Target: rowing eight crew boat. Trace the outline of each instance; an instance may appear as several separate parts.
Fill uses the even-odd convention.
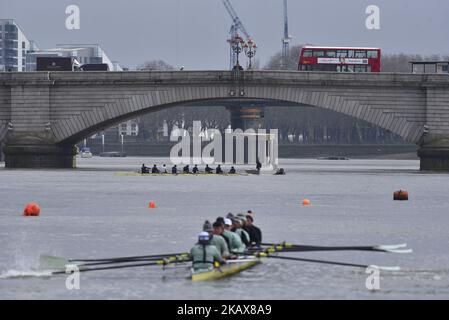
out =
[[[191,270],[191,280],[195,282],[200,281],[208,281],[217,280],[231,276],[253,267],[261,262],[260,259],[253,256],[249,257],[245,257],[234,260],[228,260],[226,264],[214,269],[210,270],[199,270],[195,271],[192,267]]]
[[[179,173],[175,174],[169,173],[147,173],[143,174],[139,172],[116,172],[115,175],[118,176],[143,176],[147,177],[152,176],[247,176],[251,174],[247,173],[237,173],[233,174],[227,173],[220,174],[212,173],[206,173],[202,172],[194,174],[195,173]]]
[[[401,267],[395,266],[381,266],[342,262],[279,255],[279,253],[295,252],[326,251],[366,251],[404,254],[413,252],[413,250],[406,248],[408,244],[388,245],[360,246],[326,246],[308,245],[300,244],[298,245],[285,243],[279,244],[260,244],[267,247],[263,249],[251,250],[245,255],[233,260],[229,260],[221,266],[214,269],[198,270],[194,270],[191,265],[187,268],[190,272],[189,279],[195,282],[199,281],[218,280],[237,274],[254,266],[260,263],[260,258],[282,259],[283,260],[316,263],[361,268],[373,268],[386,271],[399,271]],[[49,271],[48,275],[60,275],[69,273],[75,271],[80,272],[84,272],[130,268],[154,266],[166,266],[179,264],[184,265],[192,261],[189,253],[179,253],[137,256],[120,257],[97,259],[70,259],[59,257],[45,255],[41,255],[40,260],[42,270]]]

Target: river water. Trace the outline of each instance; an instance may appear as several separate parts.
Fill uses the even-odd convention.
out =
[[[163,164],[167,159],[119,158],[78,159],[78,170],[8,170],[0,167],[0,299],[308,299],[449,299],[449,174],[419,174],[417,161],[387,160],[360,160],[338,161],[316,160],[279,160],[287,172],[287,176],[119,176],[116,172],[136,170],[143,162]],[[411,254],[390,254],[370,252],[319,252],[283,254],[289,256],[367,264],[402,266],[402,271],[380,273],[380,290],[370,291],[365,286],[368,275],[364,269],[273,259],[266,260],[254,268],[232,278],[208,283],[193,283],[185,279],[188,274],[185,265],[172,268],[151,267],[81,273],[80,290],[67,290],[65,276],[48,277],[39,267],[39,255],[44,254],[75,258],[90,258],[182,252],[190,249],[205,219],[212,220],[229,212],[238,213],[250,209],[255,213],[255,222],[263,231],[264,241],[322,245],[365,245],[406,243],[415,251]],[[41,217],[25,218],[21,214],[27,202],[37,202],[41,207]],[[410,201],[396,202],[392,200],[393,191],[408,189]],[[313,205],[306,207],[300,205],[304,198],[310,199]],[[156,203],[157,209],[148,209],[149,200]]]

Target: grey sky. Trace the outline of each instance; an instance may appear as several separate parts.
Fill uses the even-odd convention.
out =
[[[162,59],[176,66],[184,65],[188,69],[224,69],[228,67],[229,48],[226,42],[231,21],[220,0],[38,0],[0,0],[0,18],[15,18],[28,37],[36,41],[41,48],[53,47],[59,43],[100,43],[112,60],[118,60],[122,65],[134,68],[145,60]],[[449,0],[439,0],[414,1],[406,0],[289,0],[290,33],[293,37],[293,43],[308,43],[320,45],[361,46],[378,46],[388,53],[394,53],[449,54]],[[282,27],[282,0],[231,0],[246,27],[259,46],[258,58],[263,66],[269,57],[281,49]],[[71,4],[77,4],[81,10],[81,30],[71,32],[65,28],[65,7]],[[371,4],[378,5],[381,10],[381,30],[371,31],[365,28],[365,8]]]

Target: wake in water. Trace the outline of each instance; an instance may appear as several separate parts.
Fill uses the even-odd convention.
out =
[[[9,271],[2,272],[0,275],[0,279],[4,280],[5,279],[29,278],[44,277],[50,277],[51,275],[51,271],[46,271],[18,270],[7,270]]]

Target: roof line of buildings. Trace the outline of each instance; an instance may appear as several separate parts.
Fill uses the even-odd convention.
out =
[[[0,19],[0,71],[22,72],[23,71],[36,71],[37,67],[36,62],[36,57],[72,57],[82,64],[107,64],[110,71],[123,71],[118,62],[111,60],[104,51],[99,44],[58,44],[55,48],[45,49],[39,49],[35,42],[28,39],[23,31],[14,19]]]

